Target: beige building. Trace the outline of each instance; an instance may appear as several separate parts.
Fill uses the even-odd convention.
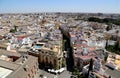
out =
[[[49,43],[43,44],[40,48],[36,48],[35,51],[29,51],[29,53],[27,54],[32,55],[38,57],[38,60],[41,66],[41,67],[50,68],[58,69],[62,67],[62,56],[63,58],[62,47],[61,42],[58,41],[59,45],[52,44],[48,42]],[[54,43],[56,43],[55,41]]]
[[[9,55],[9,52],[5,51],[7,53],[4,53],[2,50],[2,53],[0,51],[0,78],[37,78],[38,74],[38,59],[35,57],[28,55],[21,56],[20,54],[14,53],[16,54],[12,53],[15,55],[12,55],[11,51]],[[3,52],[4,54],[2,54]]]

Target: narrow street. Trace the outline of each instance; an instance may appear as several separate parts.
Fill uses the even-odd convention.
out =
[[[73,67],[74,63],[72,53],[73,55],[72,50],[72,49],[70,45],[70,39],[68,38],[63,34],[63,40],[65,41],[64,45],[65,49],[63,50],[67,51],[68,57],[67,59],[66,57],[66,60],[67,70],[71,72],[73,71]]]

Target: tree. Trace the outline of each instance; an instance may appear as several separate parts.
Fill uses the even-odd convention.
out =
[[[14,30],[17,31],[17,26],[14,26]]]
[[[116,34],[120,33],[119,32],[119,30],[116,30]]]
[[[65,67],[66,65],[65,59],[62,59],[62,67]]]
[[[79,74],[79,70],[76,68],[73,69],[75,70],[71,73],[75,76],[78,76]]]
[[[105,40],[106,38],[106,44],[105,48],[106,50],[108,46],[108,42],[111,38],[111,36],[110,35],[106,35]]]
[[[40,78],[43,78],[43,74],[40,74]]]
[[[108,55],[106,52],[104,59],[105,63],[107,61]]]
[[[108,18],[101,19],[96,17],[89,17],[88,20],[89,21],[93,22],[104,23],[109,25],[111,22],[111,24],[120,25],[120,19],[116,19]]]
[[[100,19],[95,17],[91,17],[87,19],[90,21],[92,21],[96,22]]]
[[[90,61],[88,73],[88,77],[90,72],[91,71],[93,70],[93,62],[94,62],[92,58],[91,57]]]
[[[62,40],[62,51],[66,50],[65,49],[65,46],[66,40]]]
[[[107,23],[108,26],[106,27],[106,31],[108,31],[112,29],[112,24],[111,23]]]
[[[91,58],[90,60],[89,71],[92,71],[93,69],[93,59]]]
[[[15,33],[15,29],[10,29],[11,34],[12,33]]]
[[[106,41],[105,49],[107,49],[108,45],[108,41]]]
[[[83,77],[82,73],[81,75],[78,69],[76,68],[74,68],[74,72],[73,70],[72,75],[74,75],[75,78],[83,78]]]
[[[116,45],[109,45],[106,49],[111,52],[118,54],[120,54],[120,42],[118,41],[114,44]]]
[[[119,41],[117,41],[114,46],[114,48],[116,51],[120,51],[120,45]]]
[[[106,28],[106,31],[109,31],[110,29],[108,25]]]

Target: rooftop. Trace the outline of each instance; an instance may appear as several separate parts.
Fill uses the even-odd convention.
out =
[[[120,78],[120,71],[116,70],[108,69],[105,71],[105,73],[107,76],[111,76],[113,78]]]
[[[14,71],[12,71],[12,70],[1,67],[0,68],[0,78],[5,78]]]

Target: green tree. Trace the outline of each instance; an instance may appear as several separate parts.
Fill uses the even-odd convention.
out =
[[[40,74],[40,78],[43,78],[43,74]]]
[[[108,18],[101,19],[96,17],[89,17],[88,20],[89,21],[93,22],[104,23],[109,25],[109,23],[117,25],[120,25],[120,19],[116,19]]]
[[[104,59],[105,63],[107,61],[108,55],[106,52]]]
[[[15,29],[10,29],[11,34],[12,33],[15,33],[16,32]]]
[[[76,68],[73,69],[75,70],[71,73],[75,76],[78,76],[79,74],[79,70]]]
[[[108,25],[106,28],[106,31],[109,31],[110,29],[110,27]]]
[[[117,41],[114,46],[114,48],[115,50],[120,52],[120,45],[119,41]]]
[[[17,26],[14,26],[14,30],[17,31]]]
[[[105,49],[107,49],[108,45],[108,41],[106,41]]]
[[[106,50],[107,50],[114,53],[119,54],[120,54],[120,42],[118,41],[114,44],[116,45],[109,45]]]
[[[66,65],[65,59],[62,59],[62,67],[65,67]]]
[[[107,25],[109,26],[106,27],[106,31],[108,31],[112,29],[112,23],[108,22]]]

